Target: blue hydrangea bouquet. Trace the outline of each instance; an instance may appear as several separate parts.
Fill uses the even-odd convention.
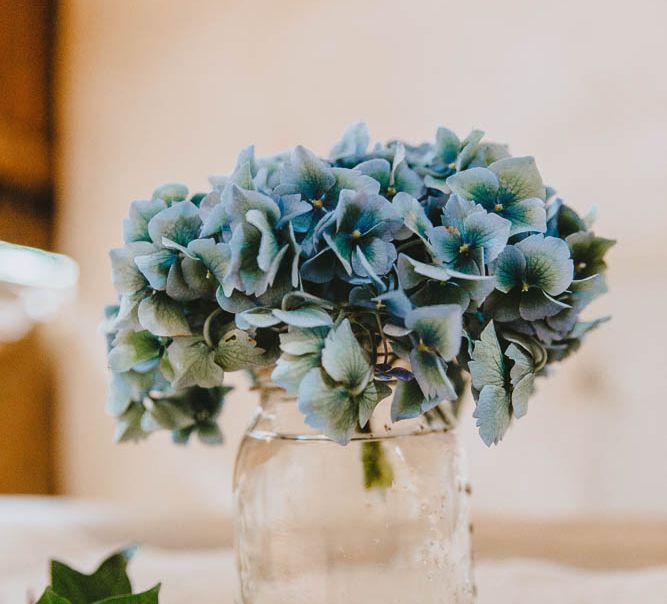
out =
[[[469,381],[475,402],[474,413],[482,440],[488,445],[501,441],[512,420],[525,415],[536,377],[546,374],[548,366],[577,350],[584,335],[604,320],[580,321],[580,312],[606,289],[604,255],[614,242],[591,232],[591,217],[581,217],[544,184],[532,157],[511,157],[506,146],[482,141],[483,133],[475,130],[462,141],[451,130],[439,128],[434,142],[413,146],[396,140],[370,148],[365,124],[351,126],[324,160],[300,145],[288,153],[256,159],[253,146],[243,150],[231,175],[211,178],[212,191],[190,195],[180,183],[161,186],[150,199],[133,202],[123,226],[124,246],[111,251],[114,284],[119,294],[118,304],[107,308],[105,325],[112,378],[107,410],[117,418],[117,440],[134,440],[161,429],[169,429],[180,443],[196,432],[205,443],[222,440],[217,421],[226,392],[224,373],[270,367],[272,381],[295,396],[306,422],[340,444],[346,444],[355,430],[366,428],[378,402],[390,397],[393,422],[435,412],[455,413]]]

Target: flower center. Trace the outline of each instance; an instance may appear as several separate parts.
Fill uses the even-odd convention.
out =
[[[362,235],[360,231],[357,229],[356,229],[351,233],[351,237],[356,240],[360,239]]]
[[[577,263],[576,267],[577,271],[581,271],[587,268],[587,263],[583,261]]]
[[[396,193],[397,192],[394,186],[389,186],[387,189],[387,195],[390,196],[394,196]]]
[[[530,287],[528,283],[524,281],[522,285],[522,292],[528,292]]]
[[[465,254],[469,252],[470,246],[469,244],[465,243],[459,247],[459,253],[461,254]]]
[[[496,212],[500,212],[504,210],[504,205],[501,203],[496,203],[494,208]]]
[[[319,198],[314,200],[313,199],[312,204],[313,208],[317,209],[321,209],[322,208],[324,204],[322,199]]]

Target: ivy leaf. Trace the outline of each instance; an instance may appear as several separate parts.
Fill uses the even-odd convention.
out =
[[[70,600],[62,597],[55,593],[52,588],[48,587],[39,599],[36,604],[73,604]]]
[[[226,371],[235,371],[254,367],[262,364],[265,352],[265,350],[257,346],[255,341],[245,331],[238,329],[233,329],[225,334],[221,339],[217,347],[215,358],[216,362]]]
[[[189,326],[181,305],[177,302],[171,299],[165,293],[157,292],[152,296],[141,301],[138,310],[138,316],[141,326],[155,335],[165,337],[186,336],[191,334]]]
[[[213,388],[221,385],[224,377],[223,369],[216,362],[216,354],[200,336],[189,336],[187,337],[176,337],[167,349],[170,362],[173,368],[175,377],[171,385],[177,389],[198,386],[205,388]]]
[[[95,572],[90,575],[83,574],[56,560],[51,562],[51,572],[52,590],[62,598],[64,598],[72,604],[92,604],[113,596],[121,596],[132,592],[131,584],[126,572],[128,562],[136,552],[136,547],[130,547],[114,554],[102,562]],[[58,604],[58,600],[52,600]]]
[[[158,604],[159,600],[159,593],[161,585],[158,584],[150,590],[137,594],[129,594],[107,598],[94,604]]]

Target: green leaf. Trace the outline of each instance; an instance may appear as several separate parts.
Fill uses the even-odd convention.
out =
[[[223,369],[216,362],[216,354],[200,336],[190,336],[186,337],[176,337],[167,349],[169,360],[174,371],[175,378],[171,384],[176,389],[198,386],[205,388],[213,388],[221,385],[224,377]]]
[[[159,584],[149,590],[138,594],[129,594],[109,597],[94,604],[158,604],[159,600],[159,593],[161,585]]]
[[[218,344],[215,356],[216,362],[226,371],[235,371],[255,367],[262,364],[264,358],[265,350],[257,346],[255,341],[245,331],[238,329],[234,329],[224,334]]]
[[[141,301],[138,310],[138,316],[140,324],[146,329],[156,336],[170,337],[191,335],[190,329],[182,308],[179,303],[169,298],[166,294],[159,292],[152,296]]]
[[[136,551],[136,547],[131,547],[114,554],[102,562],[96,571],[90,575],[83,574],[56,560],[51,561],[51,578],[53,591],[73,604],[92,604],[113,596],[117,596],[132,593],[131,584],[126,572],[127,564]]]
[[[48,587],[39,599],[36,604],[73,604],[70,600],[62,597],[55,593],[52,588]]]

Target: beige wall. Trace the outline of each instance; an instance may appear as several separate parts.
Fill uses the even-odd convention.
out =
[[[325,153],[346,124],[364,117],[378,139],[397,136],[417,141],[431,136],[440,124],[464,134],[473,126],[485,129],[492,139],[509,142],[515,154],[535,154],[544,177],[578,208],[600,207],[599,232],[622,239],[612,256],[611,295],[591,309],[597,314],[614,313],[614,321],[592,337],[577,358],[562,366],[534,399],[527,417],[517,423],[502,446],[487,451],[473,433],[471,420],[463,421],[478,510],[508,514],[667,514],[667,444],[665,282],[667,207],[667,152],[666,2],[646,0],[632,2],[507,0],[503,2],[381,1],[246,1],[68,0],[63,9],[60,114],[59,236],[62,247],[82,264],[81,298],[54,330],[60,362],[60,484],[67,493],[145,503],[155,508],[214,509],[230,507],[230,470],[235,447],[254,401],[241,391],[231,399],[223,416],[229,446],[221,449],[174,448],[164,435],[137,446],[112,446],[112,422],[102,412],[106,379],[103,346],[96,328],[102,306],[113,298],[106,250],[120,242],[120,224],[131,199],[149,195],[156,183],[178,179],[204,188],[208,174],[229,171],[238,149],[254,141],[260,153],[272,153],[299,142]]]

